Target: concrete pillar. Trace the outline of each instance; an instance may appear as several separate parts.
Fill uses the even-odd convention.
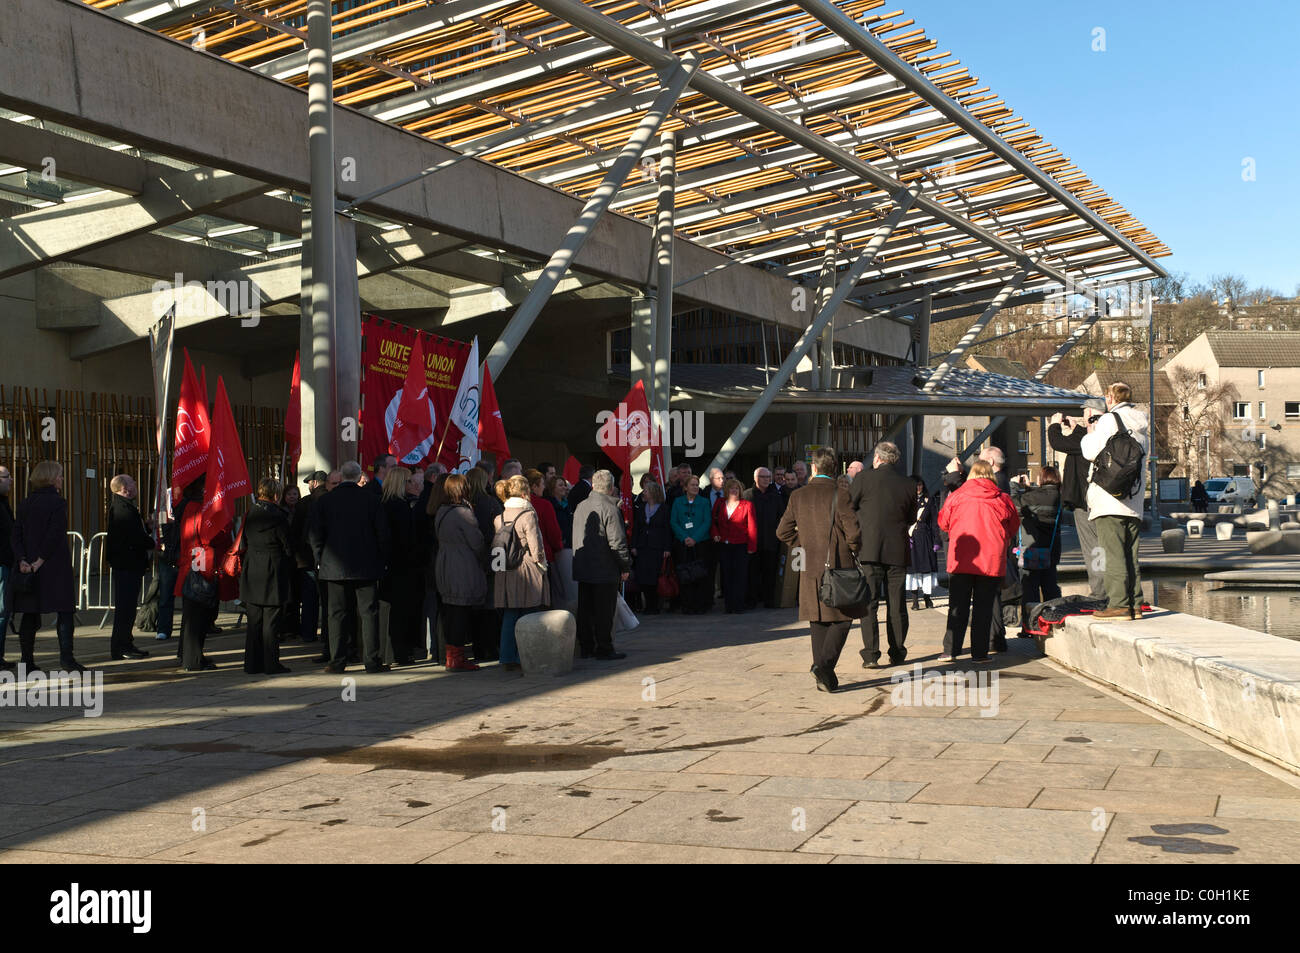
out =
[[[333,221],[335,241],[336,270],[333,348],[336,414],[340,421],[360,421],[360,405],[361,334],[355,221],[347,215],[335,215]],[[359,428],[339,426],[336,430],[336,460],[358,459]]]

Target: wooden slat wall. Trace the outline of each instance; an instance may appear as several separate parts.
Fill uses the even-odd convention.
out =
[[[152,510],[157,472],[153,398],[0,386],[0,464],[8,467],[15,478],[9,501],[15,506],[25,496],[30,470],[43,459],[53,459],[64,465],[65,491],[69,506],[69,529],[80,532],[86,540],[104,528],[109,496],[108,481],[119,472],[131,475],[137,482],[142,512]],[[232,408],[254,485],[261,476],[278,474],[283,446],[283,410],[276,408],[237,405]],[[44,440],[46,418],[53,418],[53,440]]]

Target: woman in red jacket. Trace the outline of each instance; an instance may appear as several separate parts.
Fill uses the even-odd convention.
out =
[[[971,653],[973,663],[988,663],[989,634],[995,597],[1001,588],[1006,562],[1006,552],[1020,525],[1019,516],[1009,496],[996,486],[991,465],[981,460],[973,464],[965,483],[950,493],[938,515],[939,527],[948,534],[947,567],[950,575],[948,621],[941,661],[951,661],[961,653],[968,621],[971,625]]]
[[[724,496],[714,506],[712,522],[712,538],[717,547],[722,589],[727,613],[744,612],[748,579],[748,560],[757,550],[757,534],[756,521],[752,504],[741,498],[742,486],[738,480],[732,478],[723,485]]]

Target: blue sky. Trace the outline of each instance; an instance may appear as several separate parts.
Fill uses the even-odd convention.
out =
[[[900,0],[898,6],[935,40],[1168,245],[1174,254],[1159,261],[1167,270],[1185,272],[1202,282],[1215,271],[1240,273],[1251,287],[1265,285],[1293,295],[1300,281],[1300,53],[1300,3],[1295,0],[1240,0],[1230,3],[1201,0]],[[1255,159],[1255,181],[1242,181],[1244,158]],[[1105,29],[1105,52],[1093,52],[1093,30]]]

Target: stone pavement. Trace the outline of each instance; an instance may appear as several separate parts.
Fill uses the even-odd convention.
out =
[[[1292,862],[1300,853],[1300,781],[1033,658],[1033,644],[1019,639],[997,661],[996,710],[974,698],[892,696],[891,671],[861,670],[856,626],[839,668],[843,690],[834,696],[814,691],[806,630],[788,610],[700,617],[653,616],[618,642],[629,657],[620,663],[579,662],[573,674],[542,679],[512,676],[491,665],[478,673],[450,674],[426,664],[379,675],[327,676],[307,660],[313,646],[286,645],[289,677],[248,677],[238,670],[243,637],[225,634],[210,645],[223,670],[186,676],[160,660],[104,664],[106,700],[99,719],[66,709],[0,708],[0,862],[77,862],[994,862],[1161,863]],[[909,645],[926,672],[968,669],[936,662],[945,611],[914,612]],[[86,627],[78,637],[84,662],[106,656],[108,634]],[[38,656],[49,657],[53,635],[42,635]]]

